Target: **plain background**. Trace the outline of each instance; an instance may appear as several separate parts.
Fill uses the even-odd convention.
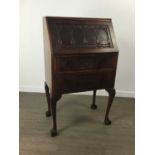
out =
[[[20,53],[19,76],[20,80],[19,85],[20,91],[33,92],[44,92],[44,58],[43,43],[43,39],[42,16],[61,16],[84,17],[93,17],[108,18],[112,18],[113,22],[114,29],[119,50],[119,56],[118,65],[115,84],[116,88],[116,96],[134,97],[135,87],[134,89],[135,81],[135,69],[134,71],[135,65],[135,52],[134,27],[134,0],[116,0],[118,1],[110,0],[20,0]],[[105,92],[98,91],[97,95],[101,95]],[[90,94],[88,91],[86,94]]]

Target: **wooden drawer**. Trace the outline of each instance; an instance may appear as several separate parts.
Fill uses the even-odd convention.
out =
[[[56,88],[55,90],[60,93],[65,93],[74,92],[83,91],[92,90],[96,89],[109,88],[113,87],[114,83],[114,81],[115,71],[112,69],[108,69],[103,71],[97,72],[90,72],[74,73],[57,73],[55,77],[56,79],[55,88]]]
[[[73,56],[75,55],[61,56],[56,56],[55,59],[55,71],[58,72],[74,72],[78,71],[95,70],[99,70],[103,69],[114,68],[116,66],[117,60],[117,53],[103,53],[105,54],[100,54],[92,55],[94,54],[85,55],[81,55]]]

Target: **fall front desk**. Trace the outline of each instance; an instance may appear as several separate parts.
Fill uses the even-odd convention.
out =
[[[93,90],[93,100],[91,106],[92,109],[96,109],[97,107],[95,103],[96,93],[97,89],[104,89],[108,92],[109,96],[104,122],[107,125],[111,124],[111,122],[108,115],[115,95],[115,87],[114,89],[116,71],[118,55],[118,50],[115,39],[114,32],[111,19],[97,18],[84,18],[62,17],[43,17],[44,46],[45,64],[45,88],[48,106],[48,110],[46,113],[47,118],[52,115],[53,119],[53,127],[51,131],[51,136],[57,136],[56,108],[56,104],[63,94],[79,92],[88,91]]]

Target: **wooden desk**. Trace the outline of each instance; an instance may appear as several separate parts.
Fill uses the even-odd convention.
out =
[[[62,94],[78,92],[87,91],[93,90],[93,102],[91,105],[92,110],[97,108],[95,103],[96,91],[98,89],[105,89],[109,93],[109,97],[108,104],[105,117],[105,124],[107,125],[112,124],[108,116],[113,99],[115,95],[115,91],[114,87],[116,71],[118,54],[118,49],[116,43],[113,29],[111,19],[82,18],[48,17],[43,17],[44,42],[45,64],[45,88],[47,99],[48,106],[48,110],[46,113],[46,117],[51,116],[51,111],[52,109],[53,123],[53,128],[51,131],[51,136],[57,136],[56,110],[56,105],[57,101],[61,98]]]

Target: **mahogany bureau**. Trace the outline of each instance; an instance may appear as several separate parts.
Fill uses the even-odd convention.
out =
[[[116,71],[118,54],[118,50],[115,39],[112,23],[111,19],[91,18],[82,18],[60,17],[43,17],[44,46],[45,62],[45,88],[48,106],[48,110],[46,113],[46,117],[53,115],[53,128],[51,131],[51,136],[57,136],[56,110],[56,105],[57,101],[61,98],[62,94],[80,92],[93,90],[93,101],[91,105],[92,110],[97,108],[95,103],[96,91],[98,89],[104,89],[108,92],[109,96],[108,103],[106,111],[104,123],[107,125],[111,124],[108,115],[115,95],[115,91],[114,87]]]

